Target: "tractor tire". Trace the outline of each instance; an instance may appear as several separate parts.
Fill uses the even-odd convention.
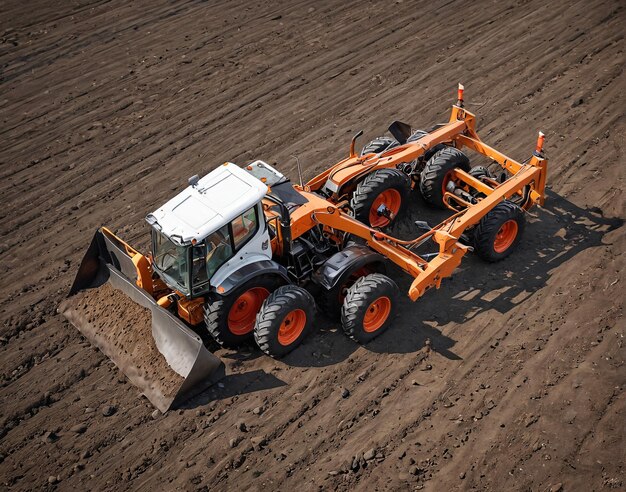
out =
[[[408,200],[411,189],[409,177],[401,171],[394,169],[380,169],[368,175],[357,186],[350,203],[355,218],[361,222],[371,227],[385,227],[391,224],[404,207]],[[382,204],[394,214],[391,219],[382,215],[378,215],[377,211]]]
[[[457,167],[467,172],[470,170],[470,162],[468,157],[461,151],[453,147],[445,147],[434,154],[428,161],[421,175],[420,182],[420,190],[426,202],[438,208],[447,209],[443,200],[443,196],[447,185],[450,180],[450,175],[452,170]]]
[[[349,288],[342,307],[341,321],[345,333],[351,338],[359,343],[365,344],[382,333],[391,325],[399,298],[398,287],[395,282],[385,275],[379,273],[375,273],[360,278],[353,286]]]
[[[426,131],[418,129],[419,130],[416,130],[408,137],[407,142],[412,142],[418,140],[428,134]]]
[[[229,294],[225,296],[217,296],[204,305],[204,316],[207,331],[217,343],[225,347],[233,347],[252,342],[256,316],[266,298],[285,281],[276,276],[262,275],[254,278],[236,288]]]
[[[489,178],[493,179],[493,176],[487,167],[483,166],[476,166],[471,168],[469,172],[470,175],[475,178],[484,183],[484,178]],[[470,193],[474,198],[479,199],[484,199],[487,195],[471,187]]]
[[[440,143],[429,149],[425,152],[421,158],[423,162],[427,162],[435,153],[447,147],[444,143]],[[417,129],[407,140],[407,143],[410,142],[416,141],[428,134],[426,131]]]
[[[296,348],[307,336],[313,325],[316,311],[314,298],[309,292],[299,286],[291,285],[285,285],[277,289],[266,299],[257,316],[254,331],[254,337],[259,348],[265,353],[275,358],[283,357]]]
[[[364,146],[361,151],[360,156],[362,156],[371,153],[375,153],[377,154],[381,152],[395,147],[400,144],[393,138],[389,137],[382,136],[384,137],[378,137],[373,140]]]
[[[470,169],[469,174],[474,177],[478,179],[480,179],[483,177],[493,178],[492,174],[491,173],[487,167],[483,166],[475,166]]]
[[[370,263],[358,268],[348,276],[347,280],[339,283],[329,290],[322,289],[317,299],[318,306],[321,312],[332,319],[340,319],[343,302],[349,289],[360,278],[380,270],[380,267],[375,264]]]
[[[488,262],[496,262],[505,258],[511,254],[518,244],[521,239],[525,226],[525,217],[524,212],[520,207],[509,201],[505,200],[497,205],[481,219],[474,231],[473,240],[474,249],[479,257]]]

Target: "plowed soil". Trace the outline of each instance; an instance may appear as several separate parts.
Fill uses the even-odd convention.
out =
[[[624,42],[625,4],[608,0],[546,1],[314,2],[88,1],[58,2],[5,0],[0,6],[0,274],[0,373],[0,481],[6,490],[434,490],[599,490],[624,488],[625,355],[624,342],[624,159],[626,91]],[[104,223],[141,250],[148,247],[148,229],[142,218],[186,185],[188,176],[205,173],[227,160],[242,164],[259,157],[296,179],[293,155],[298,155],[306,179],[347,155],[350,136],[364,128],[363,143],[383,133],[394,118],[424,128],[446,120],[458,81],[465,83],[467,108],[477,114],[481,138],[520,161],[530,156],[538,130],[544,130],[550,165],[546,206],[532,211],[520,248],[502,263],[486,264],[469,255],[455,276],[414,304],[405,298],[394,327],[364,348],[345,338],[338,323],[319,316],[319,330],[285,360],[275,361],[255,351],[217,351],[227,365],[227,378],[180,409],[160,416],[129,382],[55,310],[65,296],[94,230]],[[417,192],[411,213],[398,228],[408,235],[412,219],[424,217]],[[399,272],[400,288],[407,290],[409,279]]]

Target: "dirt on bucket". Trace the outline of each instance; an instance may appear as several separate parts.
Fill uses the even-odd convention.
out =
[[[80,328],[81,332],[96,345],[120,367],[131,379],[138,378],[144,381],[152,388],[158,387],[164,397],[173,397],[184,379],[170,367],[164,357],[156,347],[152,334],[152,316],[150,310],[134,302],[122,292],[106,283],[100,287],[86,290],[75,295],[72,303],[74,312],[78,313],[86,329]]]

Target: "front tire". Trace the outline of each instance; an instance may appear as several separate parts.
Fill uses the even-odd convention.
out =
[[[351,207],[357,220],[371,227],[388,227],[402,210],[408,200],[411,189],[409,177],[404,173],[395,169],[380,169],[366,176],[364,180],[359,183],[351,198]]]
[[[488,262],[497,262],[509,256],[517,246],[520,240],[525,227],[525,217],[524,212],[518,205],[506,200],[497,205],[481,219],[474,232],[474,248],[479,257]]]
[[[316,308],[314,299],[310,293],[301,287],[293,285],[286,285],[279,288],[266,299],[257,316],[254,331],[254,337],[259,348],[265,353],[275,358],[283,357],[296,348],[306,337],[313,326]]]
[[[342,314],[341,318],[344,331],[348,336],[359,343],[364,344],[381,334],[391,325],[398,302],[398,287],[395,282],[385,275],[375,273],[360,278],[353,286],[349,288],[342,307]]]
[[[236,347],[252,341],[256,316],[266,298],[283,283],[281,279],[275,276],[264,275],[256,277],[236,288],[229,295],[216,297],[205,305],[204,316],[207,330],[216,342],[225,347]]]

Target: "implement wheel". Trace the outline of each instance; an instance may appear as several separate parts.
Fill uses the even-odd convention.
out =
[[[452,172],[455,168],[459,168],[466,172],[470,170],[470,165],[469,158],[461,151],[453,147],[445,147],[434,154],[428,161],[421,175],[420,182],[420,190],[426,202],[438,208],[447,209],[443,199],[447,184],[452,178]]]
[[[252,341],[255,322],[257,314],[266,298],[281,284],[281,280],[274,276],[259,276],[245,283],[227,295],[217,297],[206,304],[204,310],[204,315],[206,327],[209,333],[220,345],[228,347],[235,347]]]
[[[342,325],[345,332],[349,337],[360,343],[366,343],[379,335],[389,327],[394,317],[398,300],[398,288],[394,281],[381,273],[375,273],[360,278],[353,286],[349,288],[342,307]]]
[[[427,150],[422,157],[422,162],[426,162],[437,152],[447,147],[444,143],[440,143]],[[416,141],[429,134],[428,132],[419,129],[414,131],[412,135],[407,139],[407,143],[411,142]]]
[[[408,176],[399,170],[393,169],[380,169],[367,176],[363,181],[359,183],[351,199],[351,207],[357,220],[371,227],[378,227],[382,228],[390,225],[403,208],[408,199],[411,188]]]
[[[483,166],[476,166],[471,168],[469,172],[470,175],[480,180],[484,177],[489,178],[493,178],[493,177],[491,173],[487,167]]]
[[[254,332],[254,337],[260,349],[268,355],[277,358],[284,356],[296,348],[307,336],[313,325],[316,310],[315,301],[309,292],[302,288],[294,285],[286,285],[279,288],[266,299],[257,316]]]
[[[484,260],[488,262],[496,262],[505,258],[511,254],[520,241],[525,225],[525,219],[524,212],[520,207],[509,201],[506,200],[500,203],[481,219],[474,232],[474,247],[477,254]]]
[[[361,156],[372,153],[376,153],[377,154],[389,149],[393,148],[399,145],[398,141],[393,138],[384,136],[382,137],[378,137],[373,140],[367,144],[363,147],[360,154]]]

